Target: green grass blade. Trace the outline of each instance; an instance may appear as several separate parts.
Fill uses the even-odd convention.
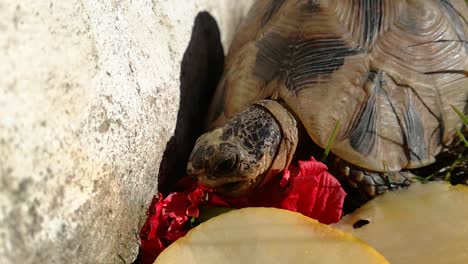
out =
[[[327,145],[325,149],[324,155],[322,159],[322,161],[325,161],[328,156],[334,141],[335,140],[338,133],[339,126],[340,124],[340,120],[337,120],[337,121],[331,135],[330,136],[328,140]]]
[[[464,123],[464,124],[468,126],[468,116],[467,116],[464,114],[458,109],[455,106],[451,105],[450,105],[452,108],[457,114]]]
[[[418,181],[423,184],[429,183],[429,179],[422,177],[418,176],[414,176],[413,180],[414,179]]]
[[[389,169],[388,170],[388,165],[386,161],[384,159],[383,164],[386,175],[386,177],[384,177],[385,183],[389,189],[390,191],[392,188],[392,184],[391,173]]]
[[[451,177],[451,173],[457,165],[461,163],[466,162],[468,161],[468,157],[462,157],[454,161],[452,165],[451,165],[444,178],[444,180],[449,181],[450,181]]]
[[[459,137],[460,138],[462,142],[464,142],[465,147],[467,147],[468,149],[468,142],[467,140],[459,129],[456,128],[456,132]]]
[[[456,113],[459,117],[464,123],[464,124],[468,126],[468,116],[467,116],[454,106],[452,105],[450,105],[451,107]],[[459,129],[456,128],[456,132],[458,136],[459,137],[466,147],[468,147],[468,142],[467,140]]]

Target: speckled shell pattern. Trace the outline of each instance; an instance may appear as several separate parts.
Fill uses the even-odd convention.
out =
[[[254,5],[233,40],[226,61],[224,74],[215,94],[209,121],[211,127],[222,125],[226,120],[255,102],[267,98],[273,98],[283,101],[304,126],[315,143],[324,148],[336,123],[340,122],[338,134],[331,150],[334,154],[352,164],[373,171],[398,171],[405,168],[416,168],[432,163],[436,154],[456,138],[455,129],[463,126],[451,105],[466,113],[468,97],[468,5],[462,0],[259,0]]]

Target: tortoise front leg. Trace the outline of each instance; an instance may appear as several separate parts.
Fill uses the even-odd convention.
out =
[[[365,196],[368,200],[387,191],[408,187],[412,182],[415,175],[408,171],[388,172],[382,172],[368,171],[364,169],[353,166],[340,159],[337,162],[338,170],[338,177],[341,182],[346,181],[351,188],[358,189],[361,194]]]

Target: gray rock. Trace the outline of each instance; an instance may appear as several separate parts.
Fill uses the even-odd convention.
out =
[[[145,213],[152,198],[157,192],[158,174],[166,175],[169,187],[171,174],[182,174],[180,165],[200,127],[197,121],[207,102],[201,97],[194,99],[201,92],[208,96],[210,91],[203,88],[214,85],[222,59],[216,33],[216,23],[220,30],[222,42],[225,48],[230,41],[234,29],[253,1],[209,0],[185,1],[74,0],[64,1],[55,0],[47,1],[26,0],[22,1],[0,1],[0,263],[130,263],[135,259],[138,249],[138,233],[145,219]],[[160,167],[163,155],[167,158],[163,162],[165,168]],[[219,54],[209,55],[212,48]],[[181,65],[187,72],[181,74]]]

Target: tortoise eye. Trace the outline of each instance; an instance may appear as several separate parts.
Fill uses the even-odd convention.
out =
[[[235,168],[235,166],[237,163],[237,155],[233,154],[235,155],[231,155],[225,159],[220,161],[219,163],[214,166],[214,173],[217,174],[225,174],[231,171]]]

